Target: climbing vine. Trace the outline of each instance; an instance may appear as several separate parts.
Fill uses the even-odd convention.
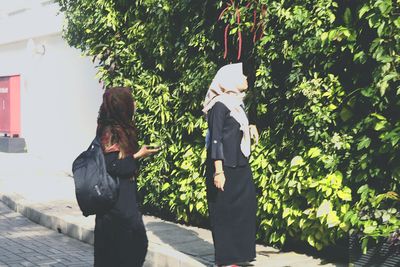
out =
[[[70,45],[82,50],[83,54],[95,58],[98,63],[98,76],[106,86],[123,85],[132,87],[138,105],[137,122],[143,143],[160,143],[165,148],[156,158],[143,162],[139,186],[145,210],[178,221],[200,225],[207,225],[207,210],[204,179],[201,168],[205,158],[204,140],[206,124],[201,112],[202,99],[218,67],[231,62],[242,61],[251,84],[246,101],[251,121],[257,125],[261,133],[260,145],[253,147],[251,162],[258,198],[258,239],[265,243],[280,246],[291,240],[302,240],[318,249],[334,244],[354,231],[362,235],[364,250],[378,239],[389,237],[399,227],[400,147],[400,0],[335,1],[331,0],[186,1],[154,0],[58,0],[67,22],[63,35]]]

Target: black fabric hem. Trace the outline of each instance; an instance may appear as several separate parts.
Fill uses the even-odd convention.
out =
[[[211,159],[216,160],[223,160],[225,159],[224,155],[224,151],[222,142],[214,141],[218,143],[215,143],[211,144]]]
[[[256,260],[256,256],[252,257],[254,258],[249,258],[233,260],[221,261],[217,261],[216,259],[215,264],[219,266],[220,265],[229,265],[241,263],[247,262],[251,262]]]

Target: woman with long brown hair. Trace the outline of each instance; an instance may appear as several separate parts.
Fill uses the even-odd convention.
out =
[[[119,197],[114,207],[107,214],[96,215],[94,253],[94,265],[107,267],[114,266],[142,266],[144,262],[147,251],[148,242],[145,228],[143,223],[142,216],[138,209],[137,198],[137,187],[136,180],[138,173],[138,165],[137,160],[151,155],[158,152],[158,149],[151,149],[145,145],[139,150],[138,145],[137,132],[134,121],[135,105],[130,88],[122,87],[114,87],[106,90],[103,96],[103,102],[100,107],[97,124],[97,135],[100,139],[104,153],[107,171],[113,178],[119,178]]]

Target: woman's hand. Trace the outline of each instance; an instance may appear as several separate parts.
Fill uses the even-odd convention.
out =
[[[222,191],[224,191],[224,187],[226,179],[224,173],[225,172],[216,172],[214,175],[214,185],[219,189]]]
[[[259,136],[257,128],[255,125],[249,125],[250,137],[252,139],[254,139],[256,145],[257,145],[259,140]]]
[[[133,157],[134,159],[145,158],[154,154],[155,154],[160,151],[160,149],[159,147],[155,148],[151,147],[144,145],[146,146],[142,146],[140,150],[133,155]]]

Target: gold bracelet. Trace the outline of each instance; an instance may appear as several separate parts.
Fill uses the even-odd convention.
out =
[[[224,173],[224,171],[220,171],[222,172],[215,172],[214,176]]]

